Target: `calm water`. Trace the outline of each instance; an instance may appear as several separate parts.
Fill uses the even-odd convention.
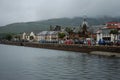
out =
[[[100,56],[89,55],[84,53],[84,54],[76,52],[62,51],[53,50],[43,49],[32,48],[24,47],[10,46],[4,45],[0,45],[0,80],[120,80],[120,59],[116,58],[98,57]]]

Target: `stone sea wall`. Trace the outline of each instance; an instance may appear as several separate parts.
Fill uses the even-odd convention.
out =
[[[73,44],[69,45],[63,44],[44,44],[36,43],[24,42],[20,43],[22,42],[10,42],[6,41],[8,42],[1,42],[1,44],[13,45],[20,46],[32,47],[41,48],[51,49],[60,50],[71,51],[80,52],[94,54],[103,55],[116,56],[120,55],[120,46],[91,46],[79,45]]]

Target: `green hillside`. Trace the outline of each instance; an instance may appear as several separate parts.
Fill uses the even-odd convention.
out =
[[[0,28],[0,33],[9,33],[7,32],[15,33],[28,32],[32,31],[36,32],[44,30],[49,30],[49,26],[51,25],[54,26],[59,25],[63,27],[79,26],[80,26],[83,20],[83,18],[81,17],[77,17],[75,18],[64,18],[52,19],[41,21],[32,22],[20,23],[15,23],[11,24],[1,27]],[[87,18],[87,20],[90,26],[91,25],[96,25],[105,24],[106,22],[117,21],[117,22],[120,21],[120,18],[102,17],[104,18]]]

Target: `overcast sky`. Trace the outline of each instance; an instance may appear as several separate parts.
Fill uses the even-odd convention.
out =
[[[83,16],[85,15],[89,17],[93,17],[105,15],[112,16],[120,16],[120,0],[0,0],[0,26],[5,25],[10,23],[19,22],[24,22],[31,21],[42,20],[54,18],[71,17]]]

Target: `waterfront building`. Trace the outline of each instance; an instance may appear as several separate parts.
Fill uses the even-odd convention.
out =
[[[58,31],[43,31],[37,34],[37,36],[38,40],[37,41],[43,40],[48,41],[57,41],[58,39]]]
[[[50,43],[53,42],[57,42],[62,40],[66,40],[67,39],[69,34],[65,31],[64,30],[63,28],[61,31],[43,31],[38,33],[37,36],[37,41]],[[65,36],[63,38],[59,38],[59,34],[61,34],[62,32]]]
[[[22,35],[22,40],[35,41],[36,40],[36,36],[34,32],[26,33],[24,32]]]
[[[120,32],[119,34],[120,30],[120,23],[116,22],[107,22],[109,23],[105,23],[107,24],[96,32],[97,36],[97,41],[98,43],[100,39],[102,39],[106,41],[115,42],[115,40],[120,40]],[[115,31],[116,31],[116,32],[115,33]]]

